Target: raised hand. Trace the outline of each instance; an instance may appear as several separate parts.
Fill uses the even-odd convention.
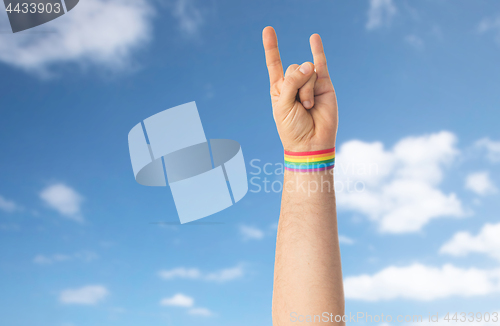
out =
[[[270,90],[273,109],[273,114],[281,140],[285,150],[297,152],[313,151],[331,148],[335,146],[338,123],[338,112],[335,92],[328,72],[326,60],[321,39],[318,34],[313,34],[309,39],[315,65],[307,61],[301,65],[290,65],[284,75],[278,47],[277,37],[273,28],[269,26],[263,30],[263,40],[270,81]]]

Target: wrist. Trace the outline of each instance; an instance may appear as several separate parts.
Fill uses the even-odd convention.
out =
[[[308,152],[319,151],[327,149],[335,148],[335,142],[331,142],[333,143],[325,144],[294,144],[292,145],[283,143],[283,146],[285,151],[301,153],[299,152]]]
[[[325,136],[321,135],[319,138],[312,135],[303,136],[302,141],[296,141],[297,138],[291,139],[288,137],[282,137],[280,135],[284,150],[294,152],[304,152],[319,151],[327,149],[335,148],[336,144],[336,136]]]
[[[283,193],[302,195],[307,195],[308,197],[317,196],[320,194],[335,194],[334,179],[334,169],[329,170],[314,172],[296,172],[285,170],[283,188]]]

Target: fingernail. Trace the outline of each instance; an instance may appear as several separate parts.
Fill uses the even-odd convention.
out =
[[[305,108],[309,108],[311,106],[311,102],[309,101],[305,101],[304,100],[303,105]]]
[[[303,63],[299,69],[303,74],[307,74],[311,71],[311,67],[309,63],[304,63],[304,65]]]

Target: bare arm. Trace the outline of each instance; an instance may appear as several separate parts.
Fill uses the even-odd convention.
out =
[[[301,320],[300,316],[312,315],[313,319],[308,325],[324,325],[327,317],[344,314],[344,299],[333,180],[333,169],[319,172],[285,172],[283,193],[277,240],[273,300],[273,322],[274,326],[295,325]],[[278,49],[277,39],[274,29],[267,27],[263,32],[263,39],[270,79],[274,118],[285,150],[293,152],[306,152],[323,150],[335,147],[338,119],[336,95],[328,73],[321,38],[316,34],[311,36],[310,42],[315,64],[291,65],[284,76]]]

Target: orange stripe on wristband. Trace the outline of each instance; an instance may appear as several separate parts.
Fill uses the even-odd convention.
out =
[[[335,146],[334,148],[316,151],[302,152],[298,152],[286,151],[285,149],[285,155],[296,156],[302,156],[317,155],[330,153],[334,153],[335,151]]]

